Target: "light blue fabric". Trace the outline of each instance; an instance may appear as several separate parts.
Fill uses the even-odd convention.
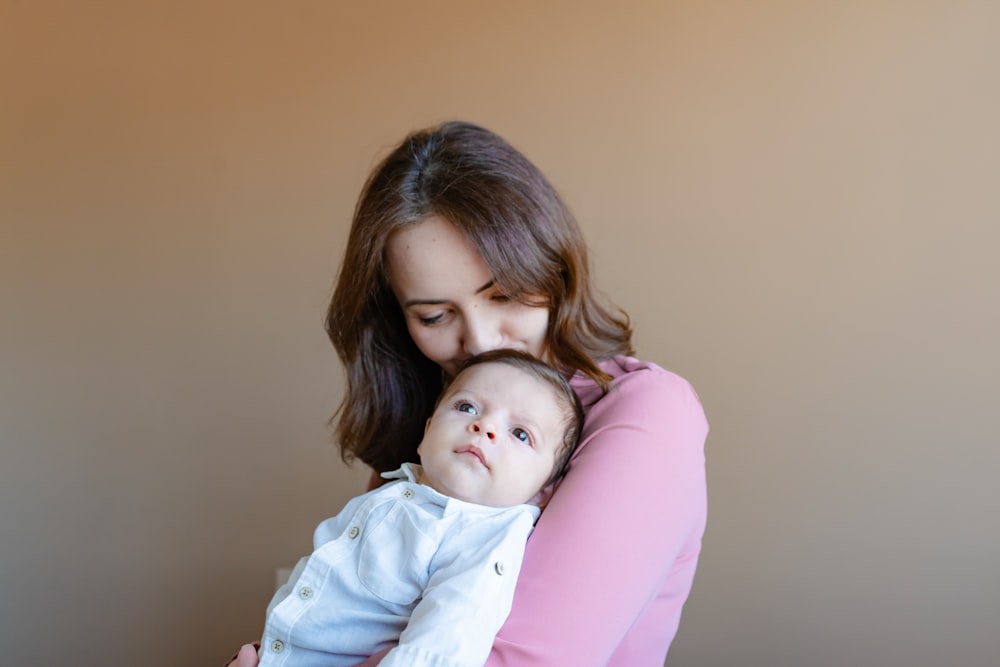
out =
[[[531,504],[499,509],[454,500],[416,482],[421,467],[407,463],[399,470],[383,475],[395,481],[351,500],[338,515],[321,523],[314,534],[314,554],[301,560],[270,603],[260,651],[261,667],[332,667],[354,665],[398,640],[399,646],[382,659],[381,667],[460,667],[484,665],[495,635],[508,616],[527,538],[540,511]]]

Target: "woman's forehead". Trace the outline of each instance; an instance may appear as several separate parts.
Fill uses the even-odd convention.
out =
[[[424,221],[395,231],[388,240],[386,258],[386,269],[390,283],[401,301],[417,298],[439,298],[435,291],[451,291],[458,287],[463,291],[477,291],[492,279],[492,273],[475,248],[454,225],[437,216],[433,216]],[[420,293],[429,290],[427,294]]]

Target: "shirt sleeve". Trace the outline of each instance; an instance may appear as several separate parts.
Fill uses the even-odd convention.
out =
[[[491,648],[494,637],[509,613],[515,585],[522,562],[525,542],[533,526],[532,514],[522,511],[512,511],[491,519],[474,519],[464,523],[453,532],[456,539],[442,546],[432,564],[433,571],[426,588],[396,646],[378,663],[383,667],[477,667],[483,665]]]
[[[708,428],[698,397],[685,380],[653,365],[645,365],[621,376],[605,396],[588,409],[582,440],[566,476],[542,514],[529,541],[510,616],[499,633],[486,664],[490,667],[538,667],[545,665],[661,664],[679,621],[681,607],[689,592],[706,518],[704,444]]]

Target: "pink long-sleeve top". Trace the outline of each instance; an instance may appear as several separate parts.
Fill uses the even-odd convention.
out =
[[[682,607],[690,593],[706,521],[706,488],[704,447],[708,426],[699,398],[686,380],[651,363],[618,356],[600,364],[614,379],[606,395],[595,382],[579,374],[570,382],[581,398],[586,415],[581,441],[567,473],[542,514],[528,543],[510,615],[496,637],[487,667],[595,666],[624,667],[661,667],[680,620]],[[362,664],[375,666],[380,655]]]

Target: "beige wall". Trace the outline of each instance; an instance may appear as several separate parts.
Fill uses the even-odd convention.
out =
[[[274,571],[308,550],[313,526],[363,486],[364,472],[340,464],[323,425],[341,391],[341,372],[320,325],[357,189],[379,152],[411,128],[455,116],[496,128],[535,159],[562,189],[586,229],[601,285],[634,316],[641,353],[689,377],[700,391],[713,426],[709,441],[710,521],[701,568],[669,666],[995,665],[1000,611],[997,403],[1000,249],[1000,4],[986,0],[541,3],[167,2],[23,2],[0,2],[0,662],[13,665],[214,665],[259,630]]]

